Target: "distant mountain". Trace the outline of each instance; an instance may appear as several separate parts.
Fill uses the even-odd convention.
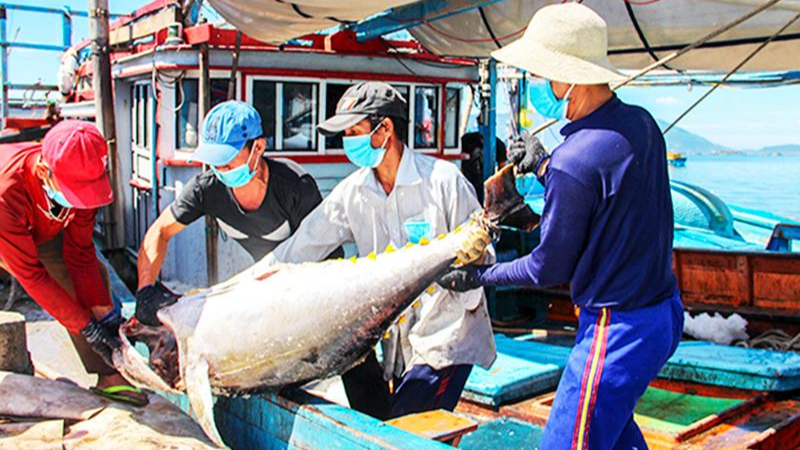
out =
[[[800,153],[800,144],[786,144],[784,145],[778,145],[763,147],[753,151],[768,153]]]
[[[676,126],[667,133],[666,138],[667,149],[670,151],[685,153],[707,153],[733,150],[730,148],[713,142],[701,136],[680,127]],[[660,119],[656,119],[658,125],[663,131],[670,123]]]

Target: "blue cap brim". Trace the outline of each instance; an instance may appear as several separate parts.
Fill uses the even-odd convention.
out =
[[[237,147],[229,144],[201,142],[193,155],[189,158],[189,162],[199,161],[205,164],[216,166],[222,166],[231,162],[241,150],[247,141],[243,141],[241,146]]]

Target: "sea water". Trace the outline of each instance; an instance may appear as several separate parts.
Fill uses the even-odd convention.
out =
[[[689,155],[685,167],[670,167],[669,172],[672,179],[686,182],[700,186],[713,192],[728,204],[765,211],[800,221],[800,155]]]

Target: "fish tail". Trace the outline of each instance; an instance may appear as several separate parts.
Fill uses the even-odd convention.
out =
[[[510,163],[484,182],[484,211],[483,216],[489,223],[495,227],[502,225],[527,231],[531,231],[537,227],[539,223],[540,216],[533,212],[525,202],[523,196],[517,191],[514,172],[514,165]]]

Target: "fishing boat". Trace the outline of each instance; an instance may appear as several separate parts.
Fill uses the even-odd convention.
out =
[[[681,153],[677,152],[667,152],[667,159],[668,163],[674,167],[684,167],[686,163],[687,159],[685,155]]]
[[[201,167],[190,161],[202,115],[215,103],[231,97],[252,103],[262,114],[270,157],[290,160],[314,175],[324,195],[354,169],[343,154],[339,140],[318,135],[314,127],[332,114],[337,99],[349,85],[362,80],[384,80],[399,88],[409,101],[409,147],[457,163],[463,158],[459,142],[477,92],[485,118],[486,161],[493,161],[497,66],[475,60],[520,35],[534,11],[548,2],[515,0],[371,1],[264,2],[252,11],[244,0],[209,0],[234,28],[197,21],[200,2],[157,0],[112,23],[110,35],[120,208],[105,210],[98,221],[106,249],[124,255],[119,272],[133,261],[146,229]],[[463,449],[528,449],[538,444],[574,336],[575,312],[565,287],[545,290],[499,289],[489,299],[496,330],[498,360],[490,370],[474,369],[455,415],[441,412],[383,422],[350,409],[328,391],[295,390],[216,400],[216,423],[226,443],[236,449],[444,449],[456,442]],[[651,449],[714,448],[789,449],[800,445],[800,356],[792,352],[755,349],[686,341],[641,400],[636,412]],[[800,332],[800,257],[796,243],[800,236],[800,224],[788,219],[726,204],[701,187],[672,182],[676,219],[674,264],[687,310],[743,313],[763,331],[779,323],[790,333]],[[595,6],[609,22],[612,63],[636,71],[671,53],[695,46],[667,64],[672,69],[729,70],[729,61],[744,58],[796,12],[794,3],[737,0],[701,1],[678,0],[644,5],[609,1]],[[176,237],[162,272],[164,277],[182,286],[206,286],[253,263],[214,223],[193,225]],[[65,46],[66,101],[60,105],[60,117],[97,119],[87,42]],[[800,50],[797,24],[752,60],[752,70],[793,70],[791,57]],[[537,244],[537,234],[509,230],[498,245],[498,258],[511,258],[531,250]],[[135,299],[112,269],[114,296],[131,315]],[[531,180],[519,183],[534,211],[543,207],[542,188]],[[415,40],[381,37],[407,30]],[[719,39],[700,41],[714,30],[727,30]],[[188,411],[186,397],[167,397]],[[790,77],[772,77],[769,82],[791,81]],[[6,127],[16,123],[4,113]],[[523,82],[517,93],[525,99]],[[46,130],[44,117],[36,126]],[[346,26],[320,33],[344,22]]]

